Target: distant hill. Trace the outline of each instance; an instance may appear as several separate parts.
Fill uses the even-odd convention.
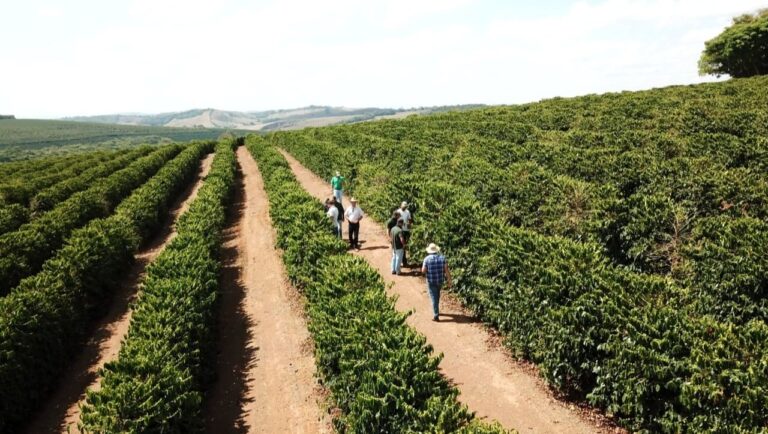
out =
[[[390,118],[399,118],[445,111],[462,110],[481,107],[477,105],[465,105],[406,109],[352,108],[321,106],[312,106],[295,109],[252,112],[225,111],[213,109],[198,109],[181,112],[154,114],[122,114],[72,117],[59,120],[14,119],[9,115],[4,115],[0,127],[0,162],[95,149],[114,148],[146,143],[150,144],[215,139],[226,133],[243,135],[250,131],[289,130]]]
[[[122,114],[70,117],[64,119],[72,121],[130,125],[207,128],[225,128],[256,131],[287,130],[356,122],[392,117],[402,117],[412,114],[423,114],[453,109],[459,109],[477,106],[458,106],[434,108],[402,109],[370,108],[353,108],[322,106],[310,106],[296,109],[244,112],[219,110],[210,108],[158,114]]]
[[[147,143],[151,144],[171,142],[184,142],[194,140],[213,140],[230,131],[236,134],[242,134],[244,132],[221,128],[212,129],[202,128],[175,128],[151,126],[120,125],[89,122],[78,122],[54,120],[5,119],[0,122],[0,162],[43,155],[57,154],[74,150],[86,150],[96,148],[120,147]]]

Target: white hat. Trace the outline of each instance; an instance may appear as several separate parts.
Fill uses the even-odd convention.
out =
[[[401,207],[406,207],[408,206],[408,202],[404,201],[401,203]]]
[[[340,176],[340,171],[337,171],[335,172],[336,176]]]
[[[430,243],[428,247],[426,248],[426,252],[430,254],[438,253],[440,251],[440,247],[433,243]]]

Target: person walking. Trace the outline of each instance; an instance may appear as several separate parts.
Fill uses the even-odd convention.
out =
[[[415,223],[412,214],[408,208],[409,206],[408,202],[403,201],[400,206],[395,212],[398,214],[399,218],[403,218],[403,233],[406,243],[410,242],[411,231],[410,230],[411,225]],[[407,254],[407,247],[403,253],[403,258],[402,263],[404,267],[408,267]]]
[[[449,289],[452,285],[452,281],[450,271],[445,257],[440,254],[440,248],[435,243],[430,243],[426,250],[428,256],[424,259],[421,270],[426,276],[428,292],[431,299],[433,311],[433,321],[439,321],[439,308],[440,292],[446,282]]]
[[[397,221],[399,218],[399,214],[395,211],[390,218],[387,223],[387,233],[390,234],[393,227],[397,226]]]
[[[405,240],[402,234],[402,227],[403,223],[402,219],[398,219],[396,226],[393,227],[390,233],[390,237],[393,254],[391,268],[392,274],[400,275],[403,251],[406,244]]]
[[[333,205],[332,206],[332,201],[330,198],[326,198],[324,202],[324,212],[327,216],[329,210]]]
[[[350,199],[351,205],[346,209],[345,216],[348,222],[348,231],[350,248],[360,249],[359,240],[359,236],[360,220],[365,216],[361,209],[357,204],[357,201],[354,197]]]
[[[343,185],[345,178],[341,175],[339,171],[335,171],[335,176],[331,180],[331,184],[333,192],[333,196],[334,196],[337,202],[342,203],[343,193]]]
[[[350,192],[354,192],[354,188],[356,184],[357,173],[357,169],[356,167],[352,167],[349,174],[348,181],[348,186],[347,190]]]
[[[336,207],[339,213],[339,217],[338,218],[340,222],[343,222],[345,218],[344,209],[342,203],[334,197],[331,197],[330,200],[331,200],[331,204]]]
[[[326,214],[331,220],[334,226],[334,235],[341,239],[342,233],[341,223],[339,219],[339,210],[331,199],[329,199],[325,202],[328,204]]]

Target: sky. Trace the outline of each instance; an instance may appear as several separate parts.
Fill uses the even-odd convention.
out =
[[[699,77],[696,64],[706,42],[730,24],[732,17],[768,6],[767,0],[582,0],[578,1],[460,0],[272,0],[125,0],[117,2],[98,0],[33,0],[17,1],[3,0],[0,17],[0,114],[14,114],[19,118],[47,118],[118,113],[155,113],[202,108],[245,111],[294,108],[310,105],[401,108],[462,104],[515,104],[559,96],[571,96],[711,81],[714,77]]]

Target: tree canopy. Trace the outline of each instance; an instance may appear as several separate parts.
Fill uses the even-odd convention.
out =
[[[763,9],[754,14],[747,14],[739,16],[733,19],[733,24],[725,29],[721,34],[710,40],[705,42],[705,48],[699,61],[699,71],[701,75],[712,74],[719,76],[728,74],[733,77],[745,77],[768,74],[768,9]]]

